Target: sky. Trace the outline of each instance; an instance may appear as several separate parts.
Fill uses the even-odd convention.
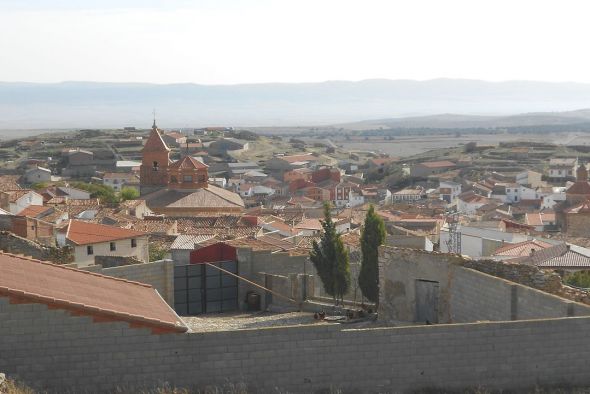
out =
[[[518,80],[590,82],[590,51],[588,47],[590,1],[502,0],[358,0],[202,0],[0,0],[0,81],[40,82],[83,81],[222,84],[281,82],[317,82],[329,80],[358,80],[378,78],[424,80],[438,78],[463,78],[493,81]]]

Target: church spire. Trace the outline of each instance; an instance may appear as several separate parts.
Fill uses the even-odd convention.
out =
[[[153,112],[153,124],[152,129],[157,129],[156,120],[156,111],[154,107]]]

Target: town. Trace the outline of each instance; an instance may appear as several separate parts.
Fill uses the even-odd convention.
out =
[[[16,354],[14,358],[0,358],[0,369],[36,388],[56,391],[151,387],[167,382],[180,387],[233,383],[263,391],[275,386],[294,391],[315,391],[337,383],[344,387],[407,390],[417,387],[460,388],[481,385],[494,386],[499,378],[514,387],[556,383],[567,372],[570,384],[582,375],[584,360],[552,374],[525,363],[531,343],[564,333],[550,329],[585,330],[588,323],[575,318],[590,315],[590,188],[587,145],[524,141],[485,144],[474,142],[393,158],[378,146],[372,151],[343,148],[344,135],[329,140],[308,135],[299,138],[230,127],[162,129],[154,117],[151,128],[126,127],[115,130],[82,130],[1,141],[0,149],[5,158],[0,174],[0,351]],[[348,279],[330,282],[318,267],[329,234],[342,245]],[[372,251],[362,248],[370,223],[382,223],[383,233]],[[426,364],[405,337],[427,343],[433,363]],[[560,340],[561,351],[584,353],[586,347],[576,339]],[[492,358],[477,358],[472,347],[500,349]],[[362,270],[370,256],[379,260],[372,278]],[[543,349],[546,367],[559,358]],[[357,365],[354,359],[365,351],[376,352]],[[391,362],[399,366],[395,375],[386,371]],[[442,367],[450,357],[458,367]],[[336,348],[339,360],[326,355]],[[514,327],[493,322],[519,322]]]
[[[589,1],[511,1],[267,0],[3,0],[0,11],[0,394],[590,394],[590,88],[588,38]]]

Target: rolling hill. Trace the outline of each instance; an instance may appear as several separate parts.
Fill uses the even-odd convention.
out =
[[[450,125],[454,127],[492,124],[528,124],[541,121],[545,123],[577,122],[588,117],[588,111],[561,112],[590,107],[590,84],[513,81],[505,82],[488,82],[472,80],[442,79],[423,81],[375,79],[355,82],[333,81],[318,83],[284,84],[213,85],[177,84],[164,85],[133,83],[67,82],[49,84],[0,82],[0,129],[81,128],[100,128],[129,126],[146,127],[150,125],[152,109],[157,108],[159,123],[164,127],[197,127],[215,125],[242,126],[270,126],[348,124],[364,119],[382,119],[378,122],[388,125]],[[434,114],[467,114],[463,115],[438,115]]]

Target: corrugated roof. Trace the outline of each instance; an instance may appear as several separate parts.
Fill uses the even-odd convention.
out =
[[[117,321],[128,322],[134,327],[148,327],[157,333],[174,332],[184,332],[188,329],[182,321],[151,286],[118,278],[110,277],[14,255],[0,252],[0,296],[9,297],[14,302],[37,303],[44,304],[54,308],[64,309],[75,314],[93,316],[96,321]]]
[[[569,244],[560,244],[537,251],[529,257],[521,257],[510,261],[522,263],[532,264],[539,267],[546,268],[590,268],[590,249],[585,248]]]
[[[583,268],[590,269],[590,256],[581,253],[575,250],[570,246],[570,249],[563,254],[534,264],[540,267],[553,268],[566,268],[570,267]]]
[[[184,234],[178,236],[171,245],[170,249],[183,250],[195,250],[195,244],[200,244],[215,238],[215,235],[188,235]]]

